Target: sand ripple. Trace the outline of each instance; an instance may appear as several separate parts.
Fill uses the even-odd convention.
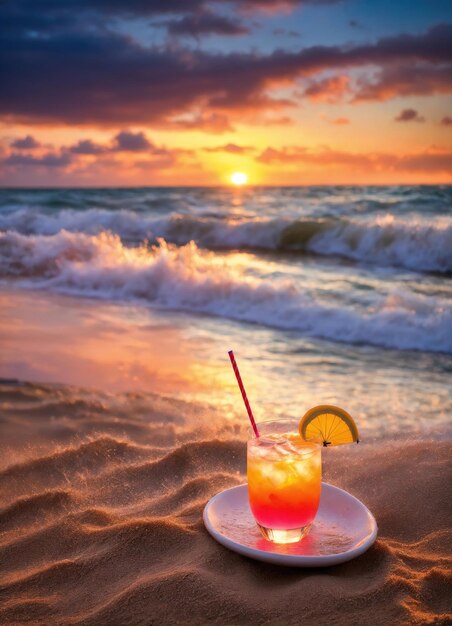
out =
[[[1,425],[5,435],[1,443],[0,496],[0,623],[5,624],[67,625],[234,624],[445,624],[451,621],[451,530],[446,489],[450,475],[448,442],[412,441],[367,445],[331,452],[325,460],[326,477],[363,499],[378,519],[380,534],[374,547],[355,561],[319,571],[284,568],[254,562],[229,552],[214,542],[202,527],[201,512],[206,500],[219,490],[245,481],[244,437],[231,425],[216,420],[214,429],[200,408],[156,396],[106,396],[63,387],[14,384],[0,384]]]

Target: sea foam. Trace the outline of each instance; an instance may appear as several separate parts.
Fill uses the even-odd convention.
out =
[[[371,307],[361,310],[349,302],[330,304],[318,298],[292,278],[276,281],[269,281],[250,275],[234,259],[201,249],[193,242],[180,247],[162,240],[153,246],[126,247],[118,235],[104,232],[98,235],[62,231],[54,235],[25,235],[14,232],[0,233],[0,275],[4,278],[17,278],[23,286],[47,288],[67,293],[125,301],[137,301],[161,308],[207,314],[281,329],[298,331],[306,335],[350,343],[365,344],[405,350],[420,350],[436,352],[452,352],[452,335],[450,331],[452,305],[441,297],[429,298],[420,294],[396,292],[377,298]]]
[[[201,247],[212,249],[246,249],[304,253],[339,257],[378,266],[392,266],[422,272],[452,273],[452,219],[444,216],[431,217],[427,220],[412,216],[401,218],[390,213],[358,219],[337,219],[329,218],[292,220],[287,218],[238,218],[220,219],[199,215],[175,214],[160,216],[139,213],[125,210],[109,211],[104,209],[72,210],[62,210],[56,213],[44,213],[24,209],[0,215],[0,230],[14,230],[23,234],[53,235],[62,230],[96,235],[106,230],[120,236],[123,241],[137,243],[147,240],[154,242],[159,238],[183,246],[193,240]]]

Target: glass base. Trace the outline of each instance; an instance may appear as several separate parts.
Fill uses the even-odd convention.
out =
[[[295,543],[299,541],[304,538],[311,528],[311,523],[305,526],[297,529],[279,530],[281,529],[272,529],[264,527],[259,524],[257,524],[263,536],[268,540],[274,543],[281,544],[286,544]]]

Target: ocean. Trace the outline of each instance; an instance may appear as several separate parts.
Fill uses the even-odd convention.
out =
[[[184,400],[196,399],[230,415],[242,410],[226,351],[234,349],[257,419],[283,416],[300,417],[311,405],[329,403],[341,405],[352,413],[369,437],[429,432],[442,436],[450,421],[452,354],[452,186],[337,187],[258,188],[8,189],[0,190],[0,273],[4,319],[22,315],[5,304],[11,294],[26,294],[35,303],[59,297],[60,318],[53,326],[66,323],[65,337],[71,335],[70,316],[79,305],[101,324],[106,314],[121,322],[121,341],[141,329],[154,328],[149,350],[157,364],[183,349],[183,363],[193,384],[171,385],[171,377],[161,383],[161,391]],[[35,341],[28,341],[19,359],[11,342],[3,352],[0,369],[2,377],[34,378],[44,382],[84,383],[83,379],[71,380],[70,369],[45,369],[42,357],[33,356]],[[131,376],[121,384],[117,375],[114,380],[124,390],[135,388]],[[143,346],[130,341],[129,353],[142,355]],[[177,333],[177,341],[164,342],[169,329]]]

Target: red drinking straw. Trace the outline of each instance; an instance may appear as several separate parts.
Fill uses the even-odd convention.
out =
[[[228,352],[233,369],[239,386],[246,409],[252,426],[256,437],[259,437],[259,433],[257,427],[246,393],[235,358],[232,350],[228,351]]]

